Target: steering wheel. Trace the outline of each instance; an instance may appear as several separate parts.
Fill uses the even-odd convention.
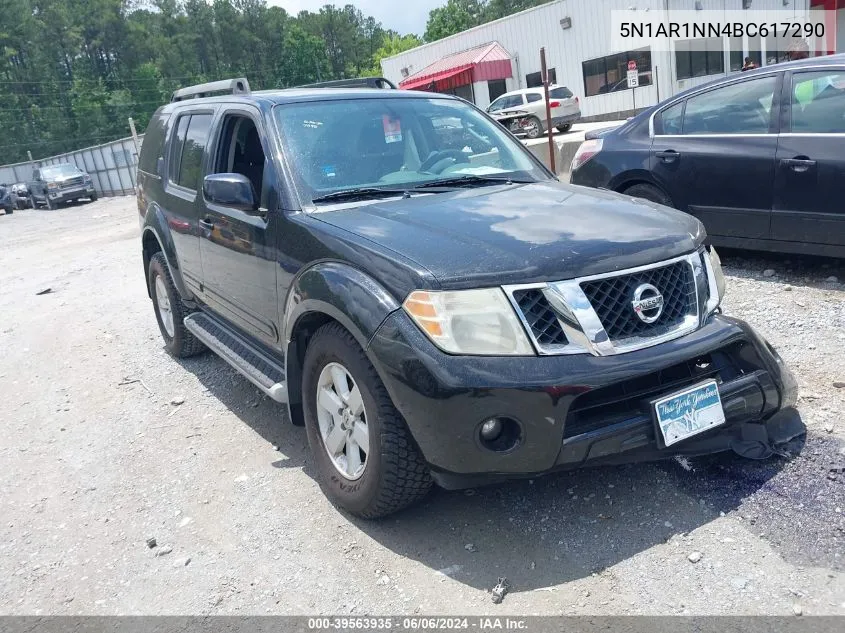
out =
[[[468,162],[466,155],[463,151],[454,149],[431,152],[427,158],[422,162],[419,168],[419,172],[428,172],[433,167],[442,161],[453,159],[455,163],[460,162]],[[439,173],[449,165],[445,164],[440,170],[432,173]]]

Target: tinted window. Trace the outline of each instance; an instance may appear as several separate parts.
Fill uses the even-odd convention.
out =
[[[169,115],[156,115],[152,119],[146,129],[142,146],[139,158],[139,169],[150,174],[157,174],[157,160],[163,153],[162,147],[164,142],[164,136]]]
[[[489,106],[488,111],[490,112],[494,112],[505,109],[516,107],[523,105],[523,98],[521,94],[514,95],[510,95],[502,97]]]
[[[739,83],[716,89],[688,99],[683,120],[683,134],[720,134],[765,133],[769,131],[771,107],[776,78],[772,76]]]
[[[168,169],[168,179],[175,184],[178,180],[178,173],[184,144],[188,126],[190,119],[190,115],[183,115],[178,120],[171,147],[171,151]]]
[[[526,74],[526,87],[529,88],[540,87],[543,85],[541,72]],[[547,70],[549,83],[553,85],[556,81],[556,68],[548,68]]]
[[[538,102],[543,100],[543,99],[542,95],[535,93],[530,93],[526,94],[527,103],[533,103]]]
[[[491,103],[493,102],[507,91],[506,86],[506,81],[502,79],[500,80],[492,80],[488,81],[488,93],[489,99]]]
[[[792,131],[808,133],[845,133],[845,71],[823,71],[794,74],[792,78]]]
[[[555,98],[559,99],[566,98],[571,98],[574,94],[566,87],[558,87],[550,90],[549,93],[551,98]]]
[[[179,185],[196,191],[199,185],[202,157],[207,141],[212,115],[208,114],[191,115],[182,152],[178,177],[176,181]]]
[[[652,85],[651,51],[648,47],[583,62],[582,66],[584,78],[585,96],[593,96],[627,89],[627,71],[629,62],[636,62],[640,86]]]

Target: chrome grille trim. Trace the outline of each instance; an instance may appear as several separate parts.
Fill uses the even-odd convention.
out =
[[[698,329],[710,313],[708,296],[712,296],[713,283],[712,273],[705,264],[701,249],[693,253],[643,266],[556,282],[502,286],[538,354],[543,355],[587,354],[603,356],[629,352],[653,346],[681,337]],[[632,275],[672,265],[683,261],[690,267],[693,281],[695,285],[694,306],[680,321],[655,336],[644,335],[615,340],[610,339],[596,311],[581,286],[585,282]],[[531,326],[514,298],[514,292],[527,289],[541,290],[558,318],[559,324],[567,339],[567,345],[543,345],[535,338]]]

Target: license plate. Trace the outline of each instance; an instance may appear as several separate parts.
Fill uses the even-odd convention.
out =
[[[695,435],[725,423],[725,416],[716,382],[711,380],[694,386],[652,402],[658,427],[662,435],[665,446],[669,446]]]

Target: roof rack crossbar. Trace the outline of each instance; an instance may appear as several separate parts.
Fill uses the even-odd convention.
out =
[[[397,89],[396,85],[389,80],[383,77],[364,77],[360,78],[356,78],[335,80],[315,83],[298,86],[300,88],[354,88],[393,89]]]
[[[173,92],[171,102],[181,101],[190,98],[198,98],[208,96],[214,93],[241,94],[250,94],[250,88],[246,78],[236,78],[200,84],[179,89]]]

